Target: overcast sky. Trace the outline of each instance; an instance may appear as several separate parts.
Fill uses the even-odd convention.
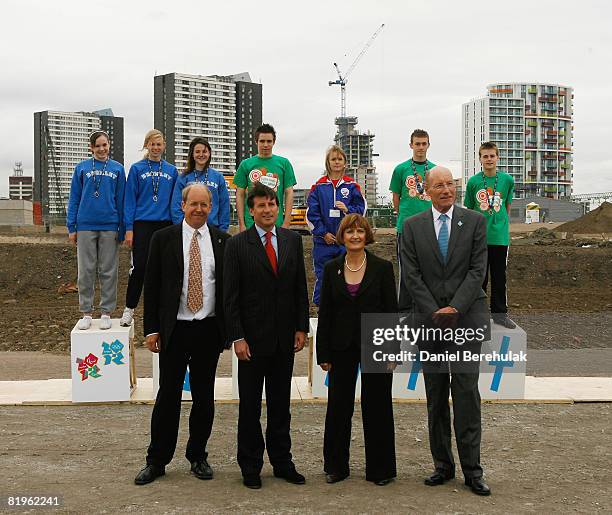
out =
[[[153,126],[153,75],[175,72],[205,75],[249,72],[253,80],[263,84],[264,121],[274,124],[278,135],[275,153],[289,157],[296,171],[299,187],[309,187],[323,169],[324,152],[335,134],[334,118],[340,111],[340,88],[327,86],[335,78],[334,61],[345,71],[380,24],[387,25],[350,76],[347,87],[347,114],[359,116],[359,128],[375,133],[376,166],[379,173],[379,194],[386,194],[393,166],[410,157],[409,135],[415,127],[428,129],[431,139],[430,160],[450,166],[456,178],[460,175],[461,103],[485,94],[487,84],[499,82],[541,82],[574,87],[574,192],[612,191],[612,29],[612,8],[607,1],[523,1],[504,2],[476,1],[319,1],[299,2],[262,1],[71,1],[39,2],[22,0],[2,2],[2,29],[0,33],[0,197],[8,194],[7,178],[15,161],[23,161],[26,174],[33,174],[33,112],[45,110],[88,111],[111,107],[116,115],[125,117],[125,167],[139,159],[144,133]]]

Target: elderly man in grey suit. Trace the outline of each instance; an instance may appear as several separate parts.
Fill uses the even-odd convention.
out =
[[[481,336],[490,332],[486,296],[482,288],[487,259],[486,222],[482,215],[455,205],[456,187],[450,170],[437,166],[432,169],[426,177],[425,188],[432,201],[432,208],[406,220],[403,228],[400,249],[402,264],[401,288],[407,290],[413,305],[400,307],[413,314],[412,320],[415,325],[443,329],[481,329]],[[490,495],[490,489],[484,481],[480,458],[481,425],[480,396],[478,389],[479,362],[461,363],[448,361],[433,363],[422,362],[427,400],[430,447],[435,467],[434,473],[424,480],[426,485],[437,486],[455,477],[455,467],[451,444],[449,390],[452,394],[455,433],[460,461],[466,485],[479,495]],[[419,349],[449,350],[455,343],[463,343],[456,339],[450,345],[441,341],[419,343]],[[452,348],[479,352],[483,337],[470,343]]]

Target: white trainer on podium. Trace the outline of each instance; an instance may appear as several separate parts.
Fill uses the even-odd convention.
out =
[[[129,401],[133,390],[136,385],[133,339],[134,334],[133,325],[128,327],[120,327],[118,319],[112,319],[110,329],[104,330],[100,329],[100,319],[93,319],[91,326],[88,330],[79,330],[76,324],[71,333],[71,358],[72,402],[81,402]]]

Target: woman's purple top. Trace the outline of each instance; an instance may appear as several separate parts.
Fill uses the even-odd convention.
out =
[[[348,292],[352,297],[355,297],[359,289],[360,285],[360,283],[354,284],[347,284],[349,283],[346,284]]]

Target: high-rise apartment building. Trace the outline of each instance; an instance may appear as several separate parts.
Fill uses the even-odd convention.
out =
[[[369,206],[374,206],[378,204],[377,193],[378,179],[375,167],[373,163],[373,140],[375,135],[369,132],[360,133],[356,128],[358,122],[358,118],[354,116],[336,117],[335,122],[338,128],[335,137],[335,143],[341,147],[347,155],[347,164],[346,173],[358,183],[362,189],[362,192]]]
[[[9,177],[9,199],[14,200],[32,200],[33,188],[33,178],[30,176],[24,176],[22,162],[15,162],[13,170],[13,175]]]
[[[515,181],[515,198],[542,196],[552,198],[570,198],[572,191],[573,167],[572,161],[573,107],[573,89],[567,86],[531,83],[501,83],[487,86],[487,96],[472,100],[462,105],[462,163],[464,184],[473,175],[480,172],[481,168],[478,158],[478,148],[484,141],[492,141],[498,145],[500,156],[498,168],[512,175]]]
[[[186,164],[189,142],[196,136],[204,136],[212,146],[211,166],[223,173],[234,173],[239,161],[257,152],[253,139],[253,132],[262,122],[262,86],[251,82],[249,74],[245,73],[229,76],[205,76],[174,73],[154,77],[154,126],[164,133],[167,144],[165,157],[181,170]]]
[[[35,216],[42,218],[43,223],[61,223],[65,217],[71,181],[75,166],[81,161],[90,157],[89,144],[89,136],[93,131],[101,129],[106,131],[110,138],[110,158],[123,163],[124,139],[123,118],[114,116],[110,108],[101,111],[87,112],[72,112],[46,111],[34,113],[34,186],[33,195]]]

